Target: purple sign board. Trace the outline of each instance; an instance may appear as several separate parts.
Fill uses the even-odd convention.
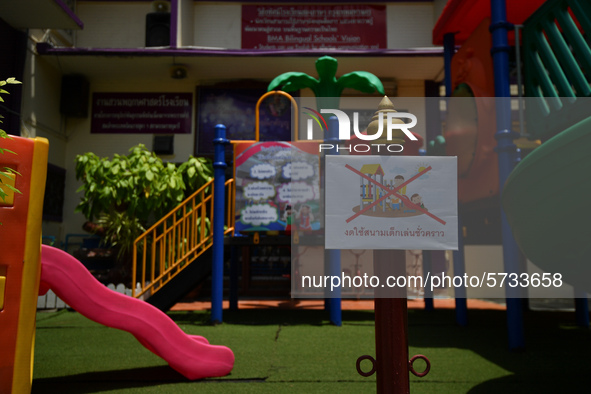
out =
[[[192,109],[192,93],[93,93],[92,108],[91,133],[128,134],[176,134],[191,133]]]

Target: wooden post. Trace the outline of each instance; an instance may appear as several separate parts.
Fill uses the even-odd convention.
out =
[[[375,293],[375,329],[376,357],[375,361],[377,393],[410,393],[409,370],[407,307],[406,288],[386,287],[385,282],[388,276],[395,276],[406,275],[405,250],[374,250],[374,275],[380,278],[380,284]]]

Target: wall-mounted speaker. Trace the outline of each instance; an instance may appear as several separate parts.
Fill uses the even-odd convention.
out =
[[[71,75],[63,75],[61,83],[60,112],[63,115],[76,118],[88,118],[89,96],[89,82],[84,75],[73,74]]]
[[[146,31],[145,46],[149,47],[170,46],[170,23],[171,17],[169,12],[154,12],[146,14]]]

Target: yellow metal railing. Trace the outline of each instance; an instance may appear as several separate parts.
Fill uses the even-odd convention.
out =
[[[132,283],[136,284],[132,291],[132,296],[137,298],[143,295],[152,295],[160,289],[210,247],[213,239],[213,179],[199,189],[135,240],[133,254],[133,262]],[[225,234],[234,232],[234,180],[230,179],[225,182],[226,195]]]

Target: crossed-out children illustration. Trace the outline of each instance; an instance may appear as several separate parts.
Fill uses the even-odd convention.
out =
[[[400,194],[401,198],[396,197],[395,195],[391,195],[386,198],[386,210],[396,210],[401,211],[404,213],[416,213],[417,211],[404,206],[404,201],[406,197],[406,186],[401,186],[398,191],[398,194]],[[387,185],[388,189],[398,188],[404,181],[404,177],[401,175],[396,175],[393,182],[389,185]],[[417,205],[426,210],[421,197],[418,193],[414,193],[410,199],[411,203]]]
[[[403,175],[397,175],[389,184],[384,181],[384,171],[379,164],[364,165],[359,171],[347,164],[345,167],[360,176],[360,205],[352,209],[356,213],[345,221],[348,223],[361,215],[384,217],[408,217],[424,214],[445,225],[445,222],[427,210],[421,197],[418,193],[414,193],[409,200],[406,194],[406,186],[431,170],[432,166],[422,169],[421,171],[405,181]]]
[[[394,195],[390,195],[386,200],[387,203],[386,208],[388,209],[395,210],[393,209],[399,210],[403,209],[404,204],[402,198],[398,198]],[[402,196],[406,196],[406,186],[400,187],[404,181],[404,177],[401,175],[396,175],[392,184],[387,187],[390,189],[401,187],[399,189],[399,194]]]
[[[312,225],[314,221],[314,216],[311,210],[311,207],[307,204],[302,204],[299,210],[294,209],[291,204],[286,204],[282,219],[286,224],[285,230],[290,232],[295,224],[299,230],[309,231],[313,230]]]

